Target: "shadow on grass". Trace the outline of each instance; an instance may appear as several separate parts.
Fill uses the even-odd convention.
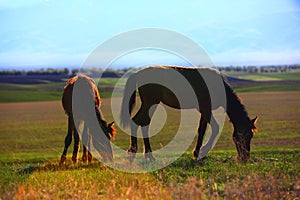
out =
[[[26,176],[28,176],[34,172],[35,171],[39,169],[39,166],[37,165],[34,166],[32,165],[29,166],[25,168],[21,169],[18,170],[18,174]]]
[[[70,161],[69,161],[64,164],[59,164],[59,160],[52,160],[40,166],[37,170],[42,171],[59,171],[74,170],[93,169],[104,169],[107,167],[99,161],[98,160],[94,160],[90,163],[86,163],[79,161],[78,163],[74,163]]]

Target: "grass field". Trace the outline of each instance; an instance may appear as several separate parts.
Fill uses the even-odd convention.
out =
[[[300,106],[300,91],[290,91],[288,92],[261,92],[239,93],[252,117],[256,115],[260,117],[258,123],[259,131],[254,137],[252,144],[252,157],[248,163],[239,162],[236,158],[237,154],[231,138],[232,129],[228,119],[226,122],[220,138],[214,150],[202,161],[195,161],[192,157],[193,144],[183,156],[178,160],[166,168],[149,173],[137,174],[124,173],[105,166],[101,163],[96,161],[91,164],[85,164],[81,162],[75,165],[70,162],[70,154],[67,164],[61,167],[58,163],[62,150],[67,126],[67,119],[59,101],[0,103],[0,198],[5,199],[31,199],[35,198],[52,199],[68,199],[72,198],[79,199],[195,199],[203,198],[214,199],[220,198],[233,199],[293,199],[300,198]],[[151,138],[153,149],[158,149],[172,139],[174,134],[174,128],[171,123],[179,118],[176,112],[170,111],[167,123],[161,133]],[[118,134],[113,142],[119,146],[125,149],[129,146],[129,136],[118,129]],[[103,99],[102,107],[104,115],[108,121],[113,120],[110,109],[110,98]],[[196,131],[196,127],[191,127],[191,131]],[[142,151],[141,141],[139,141],[140,151]]]
[[[150,173],[132,174],[118,171],[110,168],[97,161],[87,164],[80,162],[76,164],[71,163],[69,153],[67,164],[62,166],[58,164],[63,147],[63,143],[67,127],[67,119],[60,103],[64,82],[49,82],[41,84],[27,84],[0,83],[0,199],[68,199],[72,198],[79,199],[219,199],[295,199],[300,198],[300,98],[299,83],[300,77],[298,73],[277,73],[272,74],[231,74],[235,77],[260,82],[244,82],[235,84],[235,89],[241,97],[248,110],[251,117],[259,116],[258,126],[259,130],[252,141],[252,157],[248,163],[243,163],[237,160],[235,148],[232,141],[232,126],[227,118],[220,138],[214,149],[205,160],[197,161],[192,158],[192,151],[195,141],[184,155],[175,162],[167,167]],[[179,112],[165,107],[168,115],[165,125],[159,134],[151,137],[152,149],[156,150],[169,143],[173,138],[178,127]],[[110,108],[111,91],[118,79],[105,78],[100,80],[103,113],[108,121],[114,120]],[[129,136],[123,132],[117,127],[119,131],[113,143],[125,150],[129,145]],[[199,119],[199,114],[192,112],[189,116],[192,122],[195,117]],[[197,127],[192,124],[187,124],[192,132],[196,132]],[[139,152],[143,151],[141,138],[139,144]],[[121,80],[123,86],[126,80]]]
[[[6,83],[0,82],[0,103],[19,102],[47,101],[61,100],[62,91],[67,80],[65,79],[61,82],[43,81],[39,79],[37,80],[43,83],[37,84],[31,84],[27,81],[23,80],[19,84],[12,82],[16,79],[11,80],[12,83]],[[243,81],[233,82],[231,83],[237,92],[247,92],[288,91],[300,91],[300,72],[295,72],[291,73],[269,73],[259,74],[237,73],[231,73],[227,75],[237,78],[239,78]],[[117,79],[119,78],[102,78],[95,80],[98,85],[102,98],[111,98],[112,92],[117,82],[119,87],[124,87],[126,80],[125,78]],[[254,82],[248,82],[243,80],[256,81]],[[122,95],[121,93],[116,95],[118,96]]]
[[[19,102],[47,101],[61,100],[62,93],[66,82],[50,82],[52,83],[40,84],[31,84],[25,83],[21,84],[11,83],[0,83],[0,103]],[[95,80],[98,84],[100,86],[101,98],[110,98],[113,88],[120,79],[114,78],[103,78],[100,80]],[[121,86],[124,86],[126,79],[120,81]]]
[[[300,72],[298,71],[294,71],[296,72],[291,72],[273,73],[252,73],[254,74],[249,73],[237,72],[228,73],[228,75],[238,78],[250,80],[257,81],[277,81],[290,80],[299,81],[300,79]]]

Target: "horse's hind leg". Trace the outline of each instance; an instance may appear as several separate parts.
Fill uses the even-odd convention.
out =
[[[87,149],[85,145],[83,145],[83,151],[82,160],[85,164],[87,161]]]
[[[87,153],[87,147],[89,143],[89,141],[87,129],[86,125],[85,123],[82,135],[83,152],[82,159],[83,162],[87,162],[88,158]]]
[[[89,149],[88,154],[88,162],[92,162],[93,158],[92,154],[91,153]]]
[[[70,145],[72,141],[72,133],[73,129],[72,122],[73,124],[72,120],[73,120],[69,115],[68,120],[68,129],[67,136],[65,138],[64,144],[65,142],[65,144],[63,152],[61,157],[60,164],[61,164],[65,163],[66,159],[66,156],[68,148]]]
[[[137,113],[133,118],[133,122],[131,124],[131,144],[128,150],[129,156],[130,161],[132,161],[134,158],[138,148],[137,143],[137,136],[136,138],[138,126],[141,126],[142,128],[143,135],[145,147],[145,157],[149,155],[149,159],[153,160],[154,158],[151,153],[152,152],[149,139],[148,136],[148,130],[151,119],[151,116],[149,116],[149,108],[152,106],[146,106],[146,104],[144,103],[142,103],[141,107]]]
[[[73,126],[74,130],[73,135],[74,133],[74,146],[72,160],[75,163],[79,162],[78,161],[78,153],[80,146],[80,141],[78,132],[75,126],[74,122],[73,121]]]
[[[198,129],[198,134],[197,143],[194,149],[193,154],[195,159],[197,159],[199,156],[199,152],[203,142],[203,138],[207,128],[207,122],[204,118],[202,114],[200,120],[200,121]]]

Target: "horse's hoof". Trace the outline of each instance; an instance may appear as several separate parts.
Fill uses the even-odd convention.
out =
[[[78,163],[78,158],[77,154],[73,154],[72,159],[73,163]]]
[[[209,152],[211,148],[208,146],[204,146],[202,147],[201,147],[198,157],[200,159],[202,159],[206,157]]]
[[[85,163],[87,163],[88,160],[87,155],[83,155],[82,157],[82,161]]]
[[[205,156],[198,159],[201,161],[205,161],[207,158],[207,156]]]
[[[132,163],[135,158],[136,154],[137,153],[133,152],[127,151],[128,157],[129,162]]]
[[[135,158],[137,150],[137,147],[130,147],[127,151],[128,158],[130,162],[131,164]]]
[[[131,145],[127,151],[127,153],[131,152],[132,153],[136,153],[138,149],[137,147],[132,146]]]
[[[199,151],[194,150],[193,153],[194,158],[196,161],[199,157]]]
[[[144,154],[146,161],[152,162],[156,160],[154,156],[153,157],[152,152],[149,152]]]
[[[62,155],[60,160],[59,164],[65,164],[66,159],[67,159],[65,155]]]
[[[93,158],[94,157],[90,154],[88,154],[88,161],[89,163],[92,162]]]

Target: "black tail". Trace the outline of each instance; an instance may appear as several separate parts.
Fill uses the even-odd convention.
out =
[[[120,120],[121,126],[125,128],[126,127],[130,125],[131,113],[135,104],[136,94],[136,87],[137,85],[136,74],[132,74],[128,79],[126,83],[124,91],[122,104],[120,116]]]

